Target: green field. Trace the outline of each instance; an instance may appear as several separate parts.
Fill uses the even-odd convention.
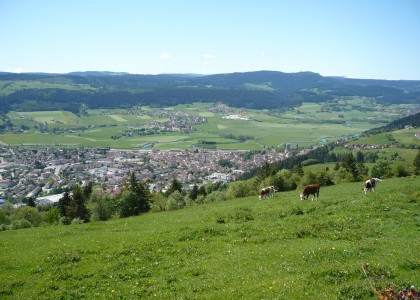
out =
[[[141,216],[109,221],[67,226],[61,225],[0,232],[0,282],[0,298],[6,299],[306,299],[380,299],[373,293],[373,286],[391,284],[397,289],[413,286],[420,288],[420,254],[418,229],[420,224],[419,194],[420,176],[390,179],[381,183],[375,192],[365,195],[362,190],[363,183],[348,183],[321,188],[320,201],[299,201],[298,191],[277,193],[274,198],[261,201],[256,196],[189,207],[180,210],[146,214]],[[366,275],[361,267],[366,263],[376,275]]]
[[[250,117],[251,121],[225,119],[222,114],[209,111],[211,104],[196,103],[187,105],[181,105],[164,109],[168,111],[180,110],[189,114],[207,118],[207,123],[195,125],[193,133],[186,133],[180,132],[139,135],[135,133],[131,135],[121,135],[126,131],[135,131],[146,127],[147,121],[165,122],[169,121],[169,117],[160,117],[149,114],[153,109],[146,107],[139,107],[128,110],[121,109],[93,110],[88,110],[80,116],[63,111],[21,112],[12,112],[7,115],[16,128],[25,128],[25,133],[7,132],[0,135],[0,143],[14,146],[25,145],[47,145],[51,146],[74,145],[82,146],[122,148],[140,148],[153,141],[153,148],[166,149],[178,148],[185,149],[196,147],[200,141],[205,140],[215,142],[213,148],[235,150],[255,150],[273,147],[280,147],[286,144],[308,146],[320,144],[326,138],[330,141],[344,138],[384,124],[397,117],[394,112],[384,112],[381,106],[374,106],[375,110],[367,111],[359,111],[354,109],[366,99],[351,99],[347,107],[346,101],[342,100],[338,101],[342,107],[343,112],[325,112],[325,103],[304,103],[299,107],[280,113],[275,113],[265,110],[250,110],[229,108],[229,114],[242,114]],[[419,140],[414,137],[414,130],[395,132],[393,138],[407,145],[419,145]],[[365,140],[370,143],[385,143],[390,140],[384,134]],[[39,129],[40,124],[45,128]]]

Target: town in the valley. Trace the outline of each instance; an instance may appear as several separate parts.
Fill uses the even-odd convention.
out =
[[[207,150],[202,149],[161,151],[157,150],[120,150],[104,148],[29,148],[0,146],[0,200],[3,204],[6,200],[19,204],[23,200],[32,197],[37,204],[52,204],[58,202],[64,191],[70,190],[77,184],[84,185],[90,182],[95,185],[99,185],[111,195],[117,194],[127,178],[130,172],[134,172],[139,180],[147,182],[151,192],[166,191],[174,177],[181,182],[187,191],[196,184],[200,186],[208,183],[233,181],[246,171],[262,165],[266,162],[273,163],[293,154],[288,150],[281,153],[270,150],[253,153],[245,151]]]

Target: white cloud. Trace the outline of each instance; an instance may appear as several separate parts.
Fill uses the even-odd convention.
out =
[[[209,61],[209,60],[213,60],[215,58],[214,55],[210,54],[204,54],[203,57],[203,59]]]
[[[169,60],[171,57],[172,56],[168,53],[163,53],[160,55],[160,59],[165,60]]]
[[[8,68],[7,68],[5,72],[16,73],[21,73],[25,71],[20,67],[16,67],[18,68],[12,68],[14,69]]]
[[[260,52],[260,56],[265,57],[268,55],[268,52],[264,50]]]

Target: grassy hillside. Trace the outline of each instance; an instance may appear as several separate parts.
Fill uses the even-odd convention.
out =
[[[298,191],[279,193],[272,199],[259,201],[257,196],[185,208],[181,210],[147,214],[142,216],[100,223],[50,227],[0,232],[1,253],[0,258],[0,297],[6,299],[111,299],[115,298],[134,299],[144,298],[151,299],[374,299],[372,285],[381,284],[367,279],[361,266],[367,263],[372,271],[385,276],[385,281],[399,287],[420,286],[419,210],[420,196],[420,176],[392,179],[380,183],[376,192],[365,195],[362,190],[363,183],[350,183],[321,188],[320,202],[299,201]]]

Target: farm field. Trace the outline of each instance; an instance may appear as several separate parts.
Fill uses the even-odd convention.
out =
[[[379,184],[376,192],[365,195],[362,190],[363,182],[347,183],[321,188],[319,201],[299,201],[299,191],[276,193],[275,198],[259,201],[256,196],[187,207],[181,210],[145,214],[138,217],[66,226],[52,226],[0,232],[1,253],[0,294],[2,299],[111,299],[116,298],[139,299],[375,299],[373,286],[389,283],[400,289],[414,285],[418,290],[420,286],[419,241],[418,228],[420,220],[419,212],[420,196],[418,189],[420,176],[402,178],[393,178]],[[368,266],[377,276],[363,273],[362,265]]]
[[[141,148],[146,147],[162,149],[186,149],[196,147],[203,141],[210,142],[213,148],[236,150],[255,150],[274,147],[280,147],[286,144],[305,146],[315,145],[325,142],[361,133],[366,130],[383,125],[396,117],[397,105],[392,112],[382,112],[380,106],[371,111],[360,111],[356,110],[358,102],[346,108],[345,104],[342,100],[342,106],[348,110],[341,113],[335,112],[325,112],[326,103],[304,103],[299,107],[283,112],[273,112],[265,110],[252,110],[229,108],[224,114],[211,111],[212,104],[195,103],[188,105],[180,105],[164,109],[164,111],[182,111],[188,114],[206,118],[206,123],[193,126],[193,131],[189,133],[183,132],[170,132],[141,135],[137,133],[151,125],[146,122],[164,123],[170,121],[169,117],[151,114],[155,109],[147,107],[140,107],[129,110],[120,109],[94,110],[87,110],[85,114],[79,116],[69,112],[59,111],[25,112],[10,112],[7,116],[16,128],[24,128],[19,132],[7,132],[0,135],[0,143],[15,146],[35,145],[62,146],[70,145],[81,146],[123,148]],[[417,142],[411,132],[396,133],[394,138],[408,144]],[[226,114],[239,114],[249,117],[251,120],[235,120],[223,118]],[[371,142],[386,142],[384,137],[373,137]],[[130,132],[122,136],[122,132]]]

